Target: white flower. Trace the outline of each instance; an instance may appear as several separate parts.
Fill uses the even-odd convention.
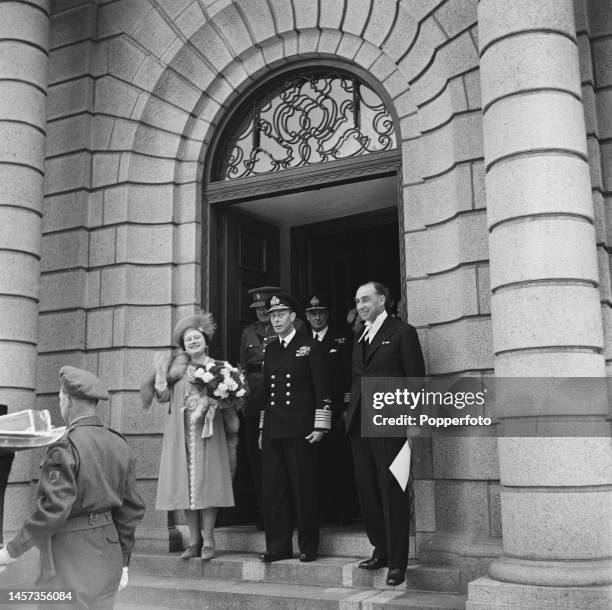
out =
[[[210,361],[206,363],[205,366],[206,371],[209,371],[214,366],[214,362],[212,361]]]
[[[238,387],[238,385],[235,380],[234,380],[230,377],[228,377],[228,378],[224,380],[224,385],[231,391],[235,391]]]
[[[226,385],[222,382],[220,382],[213,394],[220,397],[222,399],[227,398],[228,394],[228,389]]]
[[[236,396],[240,398],[246,394],[246,390],[243,388],[242,388],[236,392]]]

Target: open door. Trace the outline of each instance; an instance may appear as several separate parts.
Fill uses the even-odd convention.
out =
[[[216,272],[211,275],[210,294],[211,308],[219,324],[216,343],[213,349],[215,356],[225,358],[235,364],[239,358],[239,349],[242,330],[246,324],[255,321],[254,311],[248,307],[252,301],[247,290],[264,285],[279,285],[279,259],[280,253],[279,228],[228,206],[215,206],[213,219],[214,235],[211,245],[211,269]]]
[[[399,254],[399,234],[397,209],[393,207],[362,214],[346,216],[333,220],[294,227],[291,232],[292,288],[293,294],[304,297],[312,290],[328,295],[330,301],[330,324],[340,329],[345,327],[346,314],[354,305],[354,295],[358,286],[368,281],[378,281],[389,287],[396,302],[401,296],[401,276]]]

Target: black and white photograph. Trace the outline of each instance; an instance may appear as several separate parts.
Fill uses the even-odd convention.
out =
[[[608,0],[0,0],[0,608],[122,610],[271,609],[336,610],[610,610],[612,604],[612,1]]]

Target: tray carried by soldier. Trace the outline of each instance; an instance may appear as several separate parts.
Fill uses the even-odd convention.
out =
[[[66,430],[65,426],[54,428],[51,424],[51,419],[48,410],[37,411],[29,409],[0,416],[0,449],[12,451],[16,451],[46,446],[58,440]]]

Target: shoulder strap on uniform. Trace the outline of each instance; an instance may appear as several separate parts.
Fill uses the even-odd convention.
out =
[[[77,447],[74,442],[70,439],[69,434],[72,431],[69,429],[66,434],[65,437],[72,452],[75,462],[75,478],[78,476],[80,468],[80,458]]]

